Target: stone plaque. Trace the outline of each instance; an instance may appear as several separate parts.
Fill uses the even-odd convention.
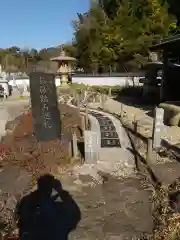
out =
[[[103,148],[107,148],[110,147],[108,148],[117,147],[121,147],[119,139],[101,139],[101,147]]]
[[[55,140],[60,138],[61,130],[60,119],[60,115],[58,107],[56,92],[55,81],[55,74],[36,72],[34,72],[30,74],[30,85],[31,103],[33,119],[33,124],[36,137],[38,141],[44,141]]]
[[[105,125],[100,125],[100,131],[116,131],[115,126],[113,125],[107,125],[103,126]]]
[[[101,138],[106,138],[110,139],[113,138],[111,139],[118,138],[118,136],[117,132],[113,131],[103,131],[105,132],[101,132]]]
[[[103,125],[107,125],[112,124],[112,121],[108,118],[97,118],[97,119],[99,123],[99,124]]]
[[[161,143],[164,132],[164,122],[163,124],[164,116],[164,109],[160,108],[156,108],[155,110],[155,114],[153,130],[153,148],[159,148],[161,147]]]
[[[99,156],[100,144],[99,134],[96,132],[94,132],[87,130],[85,131],[84,132],[84,136],[85,152],[85,163],[90,164],[96,164],[98,160]]]

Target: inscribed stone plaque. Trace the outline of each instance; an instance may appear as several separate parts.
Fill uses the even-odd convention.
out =
[[[116,131],[116,129],[114,125],[107,125],[103,126],[105,125],[100,125],[100,131]]]
[[[102,131],[101,134],[101,138],[105,138],[112,139],[118,138],[118,136],[117,132],[113,131]]]
[[[121,147],[120,140],[118,139],[114,139],[108,138],[110,139],[106,138],[107,139],[101,139],[101,147],[104,148],[120,147]]]
[[[56,92],[55,81],[55,75],[53,74],[37,72],[34,72],[30,74],[30,85],[31,101],[33,120],[33,124],[37,140],[40,141],[46,141],[58,139],[60,138],[61,130],[60,119],[60,115],[58,107]]]
[[[155,114],[153,130],[153,148],[159,148],[161,147],[161,143],[164,132],[164,125],[163,121],[164,117],[164,109],[160,108],[156,108],[155,110]]]
[[[107,125],[112,124],[112,121],[108,118],[104,118],[106,117],[102,118],[104,117],[99,117],[97,118],[100,124],[103,125]]]
[[[97,163],[99,157],[100,143],[99,134],[96,132],[94,132],[87,130],[85,131],[84,132],[84,136],[85,152],[85,163],[89,164],[93,164]]]

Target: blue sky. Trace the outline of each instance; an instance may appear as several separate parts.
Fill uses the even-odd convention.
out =
[[[72,40],[73,35],[72,20],[77,19],[77,12],[81,13],[87,11],[89,4],[90,0],[29,0],[31,1],[23,0],[1,0],[0,13],[0,48],[6,48],[12,46],[26,47],[38,49],[48,47],[55,46]]]

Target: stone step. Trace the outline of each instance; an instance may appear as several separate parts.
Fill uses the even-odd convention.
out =
[[[178,178],[180,178],[180,163],[176,162],[169,162],[167,163],[151,165],[150,167],[158,180],[159,180],[160,183],[166,186],[170,185],[171,184]]]

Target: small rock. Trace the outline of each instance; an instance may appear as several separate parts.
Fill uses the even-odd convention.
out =
[[[102,184],[103,182],[103,178],[98,174],[98,170],[93,167],[93,165],[83,164],[85,165],[83,165],[79,167],[75,167],[73,171],[73,174],[77,176],[79,180],[80,179],[82,181],[84,180],[86,182],[96,182],[98,184]]]

